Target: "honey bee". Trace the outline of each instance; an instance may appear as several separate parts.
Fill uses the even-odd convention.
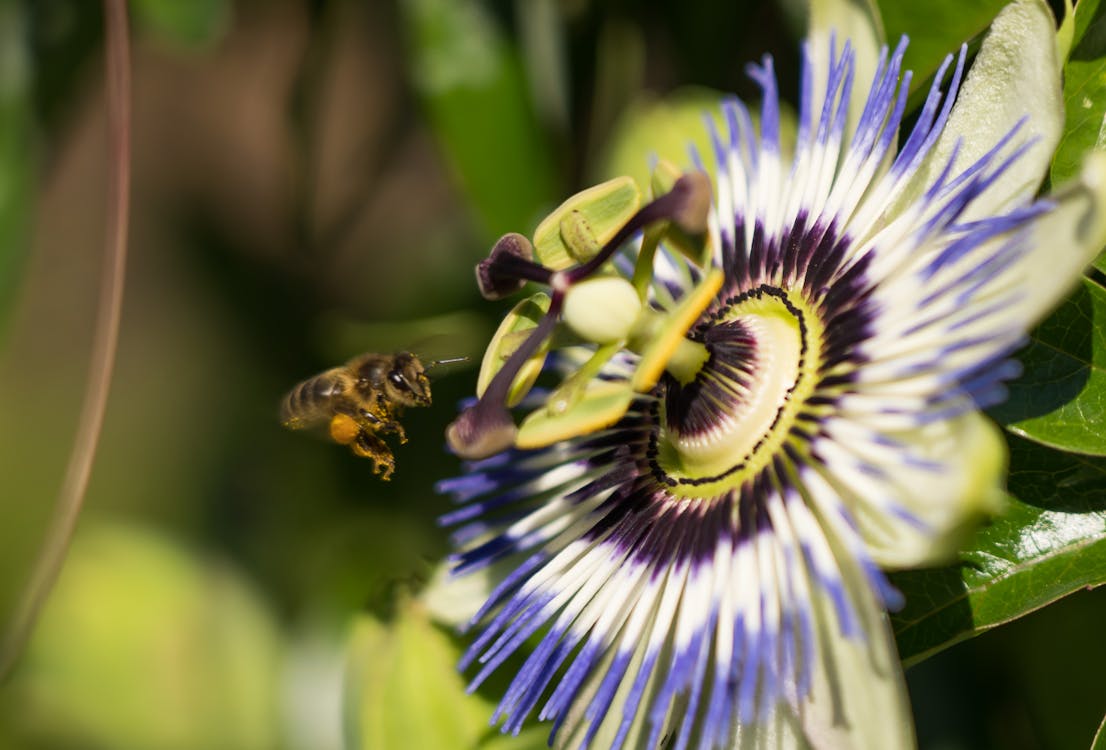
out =
[[[366,353],[299,383],[285,397],[281,406],[281,422],[285,428],[296,430],[325,424],[331,439],[338,444],[348,445],[355,455],[371,459],[374,465],[373,472],[388,481],[395,469],[395,458],[383,435],[397,434],[400,444],[407,443],[407,437],[399,418],[404,408],[410,406],[430,406],[431,390],[426,368],[417,356],[409,352],[403,351],[392,354]],[[459,360],[432,361],[431,366]]]

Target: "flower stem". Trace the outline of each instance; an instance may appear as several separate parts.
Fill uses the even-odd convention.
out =
[[[94,334],[93,359],[74,443],[49,529],[15,615],[0,647],[0,681],[8,675],[21,654],[60,571],[81,510],[102,426],[116,352],[125,275],[130,188],[131,108],[130,48],[126,0],[104,0],[106,105],[108,110],[109,166],[109,197],[105,263],[102,269],[100,303]]]

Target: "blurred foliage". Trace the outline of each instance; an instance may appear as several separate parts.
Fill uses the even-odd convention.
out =
[[[553,161],[548,138],[543,136],[529,96],[518,50],[505,36],[483,4],[474,0],[403,0],[400,4],[410,52],[411,78],[447,158],[452,163],[468,200],[481,220],[489,241],[517,226],[524,226],[536,219],[535,207],[555,201]]]
[[[471,394],[481,351],[504,308],[478,300],[471,268],[501,231],[532,233],[539,218],[576,190],[617,172],[643,179],[654,156],[686,164],[688,139],[723,92],[757,98],[743,65],[771,51],[785,98],[795,101],[800,20],[793,3],[560,0],[397,0],[383,4],[341,0],[134,0],[134,193],[132,255],[118,364],[101,448],[72,555],[27,654],[0,693],[0,747],[60,750],[71,748],[341,748],[343,678],[350,681],[346,729],[449,736],[485,750],[544,747],[545,725],[505,738],[485,726],[502,684],[468,697],[454,668],[460,642],[433,627],[412,597],[433,575],[449,544],[434,520],[449,508],[432,483],[459,470],[440,438],[460,399]],[[85,373],[103,241],[104,135],[99,4],[82,0],[0,0],[0,467],[8,498],[0,506],[0,618],[7,620],[43,533],[69,446]],[[910,672],[923,747],[1061,747],[1089,745],[1102,708],[1087,709],[1103,653],[1093,623],[1106,616],[1106,601],[1100,591],[1075,597],[924,663]],[[1101,537],[1095,526],[1082,547],[1061,532],[1100,524],[1105,483],[1093,462],[1013,438],[1012,514],[982,533],[967,566],[902,579],[912,607],[899,616],[935,623],[899,638],[907,654],[920,654],[1024,613],[1099,577]],[[395,480],[383,484],[350,452],[279,429],[276,404],[291,384],[362,351],[405,348],[429,358],[468,355],[470,362],[434,373],[434,406],[404,415],[410,443],[397,447]],[[1065,414],[1099,403],[1100,287],[1092,281],[1035,334],[1011,407],[1033,413],[995,412],[1022,433],[1067,449],[1101,453],[1100,424]],[[888,40],[908,32],[918,88],[946,53],[979,36],[1002,3],[879,1]],[[1098,1],[1080,1],[1066,76],[1069,125],[1052,173],[1058,181],[1099,138],[1102,46]],[[1033,555],[978,557],[1016,538],[1037,545]],[[1017,742],[995,727],[1009,708],[1028,729]],[[1066,679],[1056,664],[1082,672],[1087,655],[1087,686]],[[1059,433],[1060,422],[1083,429],[1077,440]]]
[[[5,704],[5,722],[28,743],[143,750],[178,748],[264,749],[274,747],[279,732],[277,716],[281,646],[279,630],[255,591],[234,571],[179,547],[152,530],[91,522],[72,547],[68,567],[56,587],[25,659],[25,678],[16,682]]]
[[[419,606],[403,601],[390,627],[367,615],[355,624],[350,640],[350,659],[346,713],[348,747],[359,750],[401,750],[414,747],[473,747],[487,731],[487,720],[491,707],[478,697],[466,694],[463,677],[454,668],[459,653],[445,633],[436,628]]]
[[[0,342],[6,329],[10,303],[26,258],[29,205],[33,188],[32,163],[32,141],[31,90],[32,68],[26,30],[27,26],[26,11],[18,2],[0,3]]]
[[[131,0],[131,10],[136,24],[167,38],[185,45],[200,45],[215,42],[228,25],[231,9],[230,0]]]

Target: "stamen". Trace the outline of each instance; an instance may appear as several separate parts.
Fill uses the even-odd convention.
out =
[[[527,280],[549,285],[552,292],[549,308],[538,324],[495,374],[477,403],[464,411],[447,429],[447,442],[455,454],[470,460],[489,456],[514,446],[519,433],[507,407],[510,390],[521,369],[551,335],[563,315],[567,297],[607,262],[618,248],[638,231],[658,222],[668,222],[687,235],[702,236],[706,230],[711,201],[710,181],[704,173],[688,173],[676,180],[671,189],[636,212],[602,248],[588,253],[591,259],[567,269],[555,271],[533,261],[534,247],[526,237],[513,233],[505,235],[498,240],[488,257],[476,267],[476,276],[482,295],[488,300],[496,300],[520,290]],[[613,343],[625,340],[637,318],[640,307],[635,289],[622,279],[635,305],[623,305],[633,313],[618,319],[587,295],[574,297],[576,328],[594,334],[591,327],[582,323],[593,316],[606,325],[599,337],[584,336],[600,343]],[[613,278],[595,280],[601,299],[621,289]],[[589,232],[586,223],[568,221],[569,229],[585,235]],[[698,367],[706,357],[697,346],[689,359]],[[585,245],[586,236],[579,236],[575,244]]]

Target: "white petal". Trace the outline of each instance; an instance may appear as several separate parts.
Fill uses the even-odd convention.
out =
[[[817,523],[832,549],[838,573],[858,622],[862,636],[844,637],[838,628],[835,610],[839,605],[824,587],[813,587],[814,620],[817,624],[815,651],[819,656],[814,672],[811,692],[797,708],[805,743],[816,750],[894,750],[914,748],[913,724],[900,664],[885,611],[874,595],[871,581],[858,562],[856,547],[862,543],[840,514],[839,501],[832,490],[812,471],[803,473],[804,490],[817,513]],[[783,735],[790,735],[785,724]]]
[[[810,0],[810,12],[808,36],[810,43],[810,60],[816,89],[813,113],[821,112],[822,102],[818,97],[825,94],[821,88],[828,75],[831,36],[835,42],[838,56],[847,39],[855,54],[854,82],[851,93],[845,132],[851,134],[865,105],[884,41],[884,33],[878,10],[872,0]]]
[[[1047,171],[1062,130],[1064,113],[1061,86],[1061,67],[1055,39],[1056,29],[1052,13],[1044,0],[1015,0],[998,14],[968,74],[942,135],[915,176],[912,189],[907,190],[907,203],[914,200],[944,170],[955,151],[953,175],[969,167],[990,150],[1021,120],[1026,119],[1010,149],[1035,139],[1033,144],[996,183],[973,202],[963,220],[987,216],[1034,196]]]
[[[867,633],[866,640],[843,639],[835,632],[819,633],[817,648],[822,657],[811,694],[801,709],[803,732],[810,747],[820,750],[896,750],[915,747],[910,708],[888,620],[874,601],[865,581],[860,581],[853,594],[862,599]]]
[[[1106,245],[1106,152],[1093,152],[1086,159],[1079,177],[1059,187],[1048,199],[1056,206],[1032,225],[1029,240],[1030,250],[1016,261],[1018,280],[1024,292],[1024,301],[1018,312],[1030,327],[1051,310],[1076,282],[1080,273]]]
[[[1004,496],[1001,487],[1006,467],[1006,448],[996,426],[974,410],[953,419],[883,436],[879,442],[865,437],[864,426],[854,424],[850,430],[845,422],[827,425],[831,437],[816,446],[833,475],[833,480],[853,514],[873,561],[887,568],[904,568],[946,563],[953,557],[965,534],[979,517],[1000,511]],[[870,467],[891,465],[884,475],[872,475]]]

